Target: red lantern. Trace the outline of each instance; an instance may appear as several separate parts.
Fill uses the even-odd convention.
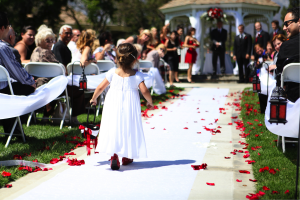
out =
[[[257,93],[261,92],[260,80],[258,76],[256,74],[253,78],[252,82],[253,84],[253,92]]]
[[[84,68],[83,67],[83,71],[80,78],[79,83],[79,90],[82,90],[87,91],[87,80],[86,76],[84,72]]]

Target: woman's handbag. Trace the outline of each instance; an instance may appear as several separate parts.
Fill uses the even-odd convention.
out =
[[[87,140],[85,141],[87,148],[87,155],[90,155],[90,150],[93,149],[89,146],[93,145],[95,150],[97,146],[97,137],[99,132],[100,126],[95,124],[96,111],[96,107],[94,106],[90,106],[92,107],[87,107],[88,111],[87,118],[87,122],[79,126],[80,131],[81,129],[82,136]],[[94,110],[94,120],[93,122],[89,122],[89,118],[90,110]]]

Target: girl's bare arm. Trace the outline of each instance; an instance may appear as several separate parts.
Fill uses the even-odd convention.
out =
[[[97,87],[90,102],[92,105],[96,105],[97,103],[97,99],[100,94],[104,91],[106,87],[110,84],[108,80],[105,78]]]
[[[147,105],[148,109],[153,109],[152,97],[151,97],[150,93],[145,84],[144,81],[139,84],[139,88],[142,94],[147,101]]]

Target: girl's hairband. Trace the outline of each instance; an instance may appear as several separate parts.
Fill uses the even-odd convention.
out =
[[[137,58],[132,54],[130,53],[131,56],[135,59]]]

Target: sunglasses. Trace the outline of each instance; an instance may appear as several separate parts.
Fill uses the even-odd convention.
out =
[[[75,36],[79,37],[81,35],[79,34]]]
[[[145,35],[146,37],[150,37],[150,35],[146,34]]]
[[[291,23],[288,22],[296,22],[299,20],[297,19],[293,19],[291,20],[285,21],[283,24],[283,26],[288,27]]]
[[[164,52],[165,52],[165,49],[161,48],[159,49]]]

